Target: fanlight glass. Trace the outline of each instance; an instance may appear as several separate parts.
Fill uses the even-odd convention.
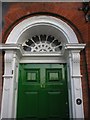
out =
[[[44,35],[37,36],[37,35],[32,37],[32,38],[25,41],[22,45],[22,46],[24,50],[24,51],[37,52],[52,52],[61,51],[62,47],[62,43],[57,39],[53,38],[55,37],[51,35],[48,35],[48,36],[44,34]]]

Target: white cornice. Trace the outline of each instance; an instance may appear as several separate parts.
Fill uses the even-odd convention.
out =
[[[3,51],[15,51],[20,57],[20,55],[25,57],[30,56],[63,56],[63,54],[64,54],[66,50],[72,51],[76,51],[79,50],[80,51],[85,48],[86,44],[77,44],[79,43],[75,44],[77,43],[73,44],[74,43],[70,44],[66,44],[63,46],[63,50],[59,53],[60,52],[56,53],[42,53],[38,52],[40,53],[25,52],[24,51],[21,45],[15,44],[0,44],[0,50]]]
[[[0,51],[2,52],[3,51],[8,52],[13,51],[11,52],[16,52],[19,57],[22,56],[23,52],[23,50],[21,46],[22,45],[14,44],[0,44]]]
[[[65,46],[65,50],[81,50],[85,48],[86,44],[78,44],[74,43],[76,44],[66,44]]]
[[[21,48],[21,46],[17,44],[0,44],[0,50],[5,50],[3,51],[12,50],[20,50]]]

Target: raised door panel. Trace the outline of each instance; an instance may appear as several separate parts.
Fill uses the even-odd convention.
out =
[[[48,97],[48,118],[56,119],[58,120],[62,118],[62,119],[64,118],[68,118],[68,109],[67,102],[68,104],[67,93],[66,79],[65,72],[65,66],[63,65],[58,66],[53,64],[52,67],[50,64],[49,68],[46,68],[46,86]]]

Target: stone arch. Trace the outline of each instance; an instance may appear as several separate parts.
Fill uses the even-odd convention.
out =
[[[62,39],[63,37],[66,41],[66,43],[78,43],[78,39],[77,39],[76,35],[72,29],[68,24],[61,20],[57,18],[50,16],[33,16],[35,17],[28,18],[21,22],[13,28],[13,29],[9,35],[7,39],[6,44],[12,44],[10,43],[15,44],[21,42],[20,39],[22,39],[23,36],[27,35],[26,32],[32,32],[34,35],[33,30],[36,32],[35,29],[35,27],[39,27],[37,28],[42,30],[42,31],[40,31],[40,33],[39,32],[37,32],[39,35],[41,33],[43,32],[43,29],[44,29],[44,33],[47,32],[48,34],[48,30],[50,33],[50,29],[54,31],[52,32],[56,32],[54,34],[58,32],[59,32],[58,35],[61,33],[62,36],[63,34]],[[44,26],[45,28],[42,27]],[[13,41],[12,39],[13,37]],[[15,36],[17,37],[14,37]]]

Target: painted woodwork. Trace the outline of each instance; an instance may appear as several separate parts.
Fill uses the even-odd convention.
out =
[[[19,73],[18,97],[17,112],[17,118],[21,118],[33,120],[37,120],[40,118],[48,120],[54,120],[52,119],[58,120],[62,119],[67,118],[69,117],[69,113],[68,98],[67,82],[66,69],[66,64],[20,64]]]

